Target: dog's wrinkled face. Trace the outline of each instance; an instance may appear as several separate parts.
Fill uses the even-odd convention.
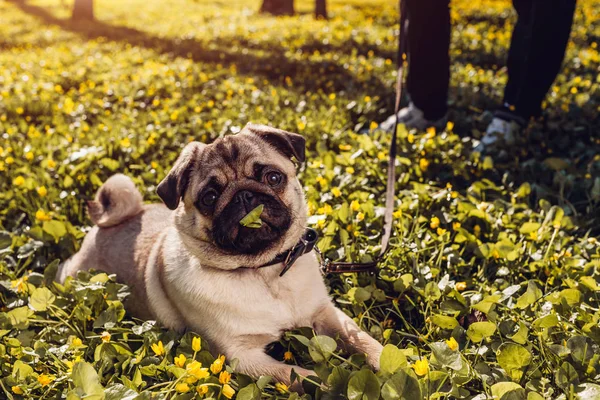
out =
[[[194,142],[187,145],[169,174],[159,185],[158,194],[169,208],[176,210],[176,225],[188,247],[199,257],[204,264],[223,269],[232,269],[242,266],[254,267],[269,261],[277,254],[292,247],[302,235],[306,222],[306,206],[301,187],[296,177],[296,168],[291,158],[304,162],[305,139],[299,135],[264,126],[248,124],[239,134],[222,138],[209,145]],[[260,205],[264,207],[260,218],[262,225],[257,228],[245,227],[239,223],[248,213]],[[183,198],[183,206],[178,205]]]

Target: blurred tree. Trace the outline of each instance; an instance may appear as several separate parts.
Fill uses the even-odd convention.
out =
[[[264,0],[261,7],[260,12],[264,12],[269,13],[275,15],[294,15],[294,0]]]
[[[94,20],[93,0],[75,0],[74,3],[72,13],[72,19],[77,20]]]
[[[294,10],[294,0],[263,0],[263,2],[260,11],[261,12],[269,13],[275,15],[293,15],[295,11]],[[327,19],[326,0],[315,0],[315,15],[316,19],[323,18]]]
[[[326,0],[315,0],[315,17],[318,19],[322,18],[327,19],[327,15]]]

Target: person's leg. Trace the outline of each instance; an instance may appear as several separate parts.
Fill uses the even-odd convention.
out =
[[[518,14],[518,20],[513,31],[507,64],[509,78],[505,89],[504,100],[506,111],[511,111],[526,121],[531,117],[536,117],[540,115],[542,102],[561,68],[571,29],[575,8],[576,0],[513,0],[513,4]]]
[[[405,0],[408,11],[408,63],[407,90],[412,102],[419,109],[423,111],[425,119],[434,121],[444,117],[447,111],[447,100],[450,75],[449,71],[450,19],[449,0]]]
[[[496,111],[495,116],[475,151],[493,153],[499,148],[513,144],[520,130],[526,126],[530,118],[540,116],[543,100],[561,68],[572,24],[576,0],[513,0],[513,5],[519,17],[513,31],[507,64],[509,78],[504,93],[503,106]]]

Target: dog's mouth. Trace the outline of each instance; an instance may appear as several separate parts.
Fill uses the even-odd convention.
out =
[[[219,215],[214,219],[212,233],[214,243],[221,249],[229,253],[251,255],[256,255],[269,249],[284,237],[291,225],[292,217],[287,207],[274,197],[260,192],[243,191],[235,196]],[[253,212],[260,215],[251,216]]]

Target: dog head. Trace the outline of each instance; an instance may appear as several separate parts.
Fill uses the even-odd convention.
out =
[[[234,269],[241,266],[256,267],[270,261],[278,254],[294,246],[299,240],[305,229],[307,214],[306,204],[301,186],[296,176],[296,167],[291,157],[302,163],[305,158],[305,139],[300,135],[261,125],[248,124],[240,133],[218,139],[211,144],[192,142],[185,147],[172,169],[158,187],[157,192],[167,207],[175,211],[175,223],[187,248],[198,257],[203,265],[224,269]],[[244,227],[240,222],[248,213],[261,205],[263,209],[260,218],[263,224],[259,227]]]

